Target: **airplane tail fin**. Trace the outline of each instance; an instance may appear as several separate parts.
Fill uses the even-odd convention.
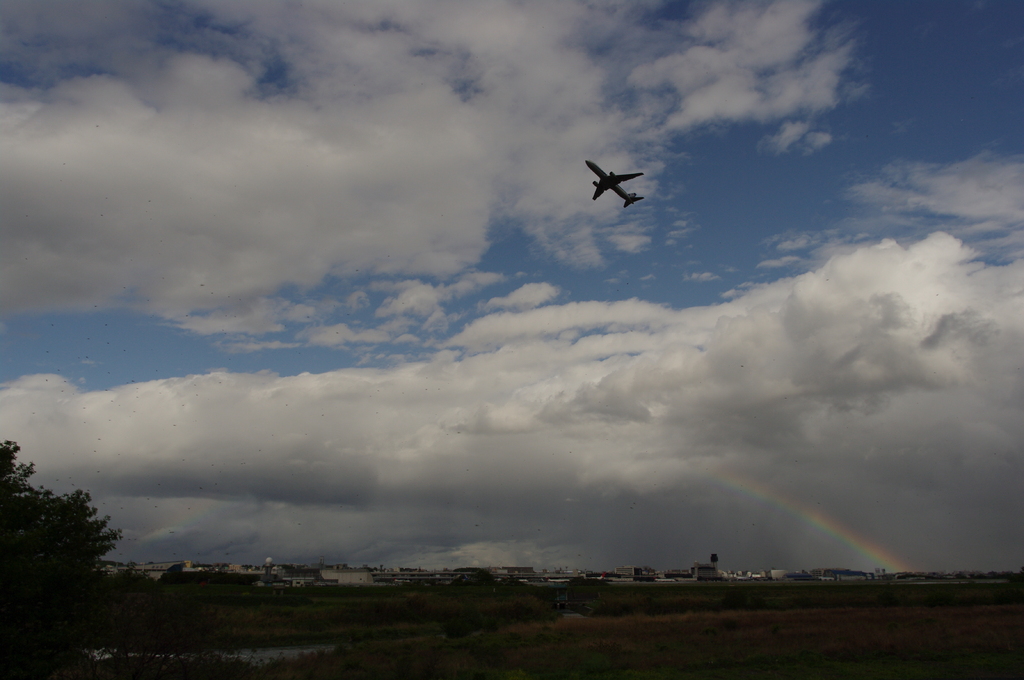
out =
[[[624,208],[636,202],[645,199],[641,196],[635,196],[635,194],[626,199],[624,204]]]

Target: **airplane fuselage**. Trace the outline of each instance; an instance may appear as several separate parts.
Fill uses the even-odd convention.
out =
[[[598,176],[599,180],[592,183],[596,188],[593,198],[594,201],[603,193],[610,189],[625,201],[624,208],[636,202],[643,199],[643,197],[639,197],[634,193],[628,193],[620,186],[621,182],[627,181],[636,177],[643,175],[643,173],[635,173],[617,176],[614,172],[606,173],[592,161],[586,160],[586,165]]]

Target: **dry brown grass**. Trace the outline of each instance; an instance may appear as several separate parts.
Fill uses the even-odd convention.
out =
[[[759,655],[790,655],[808,651],[839,658],[882,652],[901,654],[935,653],[952,650],[971,652],[1019,649],[1024,643],[1024,605],[994,607],[869,609],[860,608],[745,612],[709,612],[653,617],[640,615],[611,619],[565,619],[552,628],[552,632],[573,641],[574,645],[585,649],[610,650],[620,657],[633,657],[630,667],[647,667],[649,659],[663,660],[680,655],[691,661],[704,657],[742,658]],[[524,635],[531,627],[518,627]]]
[[[927,608],[860,608],[741,612],[706,612],[657,616],[636,615],[616,618],[563,619],[551,624],[527,623],[514,625],[496,633],[455,640],[430,637],[394,642],[369,642],[335,654],[323,654],[270,669],[272,678],[323,678],[451,677],[476,669],[521,669],[538,674],[577,671],[594,671],[719,668],[797,659],[853,660],[866,657],[902,659],[933,658],[959,654],[1021,652],[1024,648],[1024,605]]]

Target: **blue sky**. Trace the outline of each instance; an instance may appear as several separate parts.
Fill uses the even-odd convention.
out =
[[[1014,2],[466,3],[453,0],[415,3],[89,3],[6,3],[0,52],[2,263],[2,437],[18,441],[52,489],[86,488],[126,536],[114,555],[122,559],[309,560],[436,565],[519,563],[603,568],[629,562],[676,568],[717,551],[730,567],[888,566],[796,517],[759,506],[715,480],[747,478],[883,548],[890,566],[1016,568],[1021,560],[1020,500],[1009,482],[1024,464],[1022,348],[1024,221],[1024,9]],[[616,173],[645,172],[627,188],[647,197],[627,210],[611,193],[594,201],[586,158]]]

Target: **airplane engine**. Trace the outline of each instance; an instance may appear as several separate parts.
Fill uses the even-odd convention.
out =
[[[599,182],[597,181],[593,181],[592,184],[596,187],[600,186],[599,185]]]

